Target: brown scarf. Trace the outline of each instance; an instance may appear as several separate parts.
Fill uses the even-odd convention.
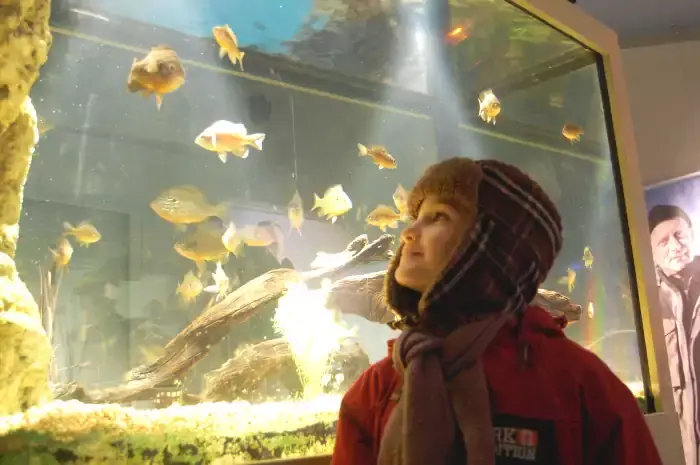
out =
[[[393,354],[394,365],[403,378],[401,397],[387,424],[379,452],[378,465],[450,465],[458,463],[462,443],[466,451],[465,465],[493,465],[495,461],[494,440],[489,396],[487,384],[480,357],[498,332],[513,316],[506,314],[493,314],[464,325],[445,338],[436,337],[414,329],[405,330],[394,345]]]

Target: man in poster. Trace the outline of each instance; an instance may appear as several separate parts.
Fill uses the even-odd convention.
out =
[[[652,249],[656,270],[665,339],[667,350],[675,407],[680,419],[681,432],[687,465],[698,465],[700,437],[699,424],[700,411],[698,403],[700,394],[697,378],[700,365],[700,315],[700,257],[692,257],[691,250],[693,239],[692,223],[689,216],[679,207],[671,205],[656,205],[649,212],[648,216]]]

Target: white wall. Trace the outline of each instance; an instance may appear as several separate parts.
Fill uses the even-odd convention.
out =
[[[685,42],[633,48],[622,50],[630,104],[636,136],[640,169],[644,186],[700,171],[700,41]]]

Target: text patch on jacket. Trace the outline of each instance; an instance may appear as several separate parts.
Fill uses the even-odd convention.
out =
[[[493,426],[495,443],[496,465],[548,464],[556,464],[557,460],[555,425],[554,421],[519,417],[510,415],[496,414],[493,418]]]

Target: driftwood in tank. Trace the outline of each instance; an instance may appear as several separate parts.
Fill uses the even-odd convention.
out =
[[[326,302],[327,308],[335,309],[344,314],[355,314],[373,322],[386,323],[393,320],[393,314],[387,307],[382,297],[382,290],[386,271],[346,277],[335,282],[331,288]],[[566,317],[567,321],[571,323],[579,320],[582,312],[581,306],[571,303],[569,298],[557,292],[544,289],[539,289],[537,294],[532,303],[546,309],[555,317]]]
[[[244,347],[218,369],[207,374],[202,399],[206,401],[229,401],[238,400],[259,401],[272,396],[277,389],[282,388],[292,395],[302,391],[302,386],[298,376],[291,348],[283,338],[279,338]],[[369,359],[358,343],[346,340],[332,357],[331,365],[344,375],[345,379],[353,380],[369,366]]]
[[[220,342],[228,333],[231,327],[242,323],[252,317],[260,307],[281,297],[290,283],[335,276],[340,272],[355,266],[389,257],[393,236],[386,234],[369,244],[366,235],[360,236],[351,242],[346,250],[357,251],[345,261],[331,268],[300,273],[290,269],[280,269],[272,270],[248,282],[227,296],[220,302],[208,308],[170,341],[165,347],[165,354],[153,363],[135,368],[127,376],[128,381],[123,385],[102,390],[85,392],[79,389],[72,391],[81,393],[86,400],[95,403],[125,402],[141,397],[142,393],[158,385],[181,377],[209,353],[210,348]]]

